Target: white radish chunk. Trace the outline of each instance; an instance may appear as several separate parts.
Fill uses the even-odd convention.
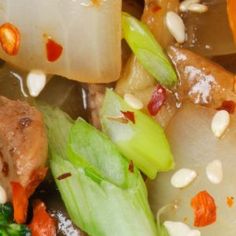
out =
[[[17,55],[8,55],[1,46],[0,49],[0,58],[16,66],[29,71],[38,68],[48,74],[57,74],[75,80],[86,82],[106,83],[117,80],[120,74],[121,62],[121,0],[101,0],[99,4],[95,4],[89,0],[40,0],[42,1],[34,0],[2,0],[0,3],[1,14],[0,15],[0,26],[8,22],[18,29],[20,36],[19,49]]]

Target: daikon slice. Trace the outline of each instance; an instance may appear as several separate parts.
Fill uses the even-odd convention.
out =
[[[9,55],[0,47],[0,58],[8,62],[26,70],[39,69],[47,73],[61,75],[71,79],[86,82],[106,83],[118,79],[120,73],[121,61],[121,27],[120,23],[121,11],[121,0],[101,0],[96,4],[89,0],[40,0],[20,0],[16,1],[12,0],[0,0],[0,25],[8,22],[15,26],[20,32],[20,46],[17,55]],[[49,49],[51,52],[46,51],[46,45],[49,39],[53,41]],[[54,56],[53,61],[48,60],[47,53],[59,54]],[[57,51],[61,49],[61,54]]]
[[[170,221],[183,221],[191,227],[193,226],[194,218],[194,213],[191,207],[191,200],[195,195],[201,191],[206,191],[214,198],[217,208],[217,213],[216,222],[206,227],[200,228],[202,235],[210,235],[221,236],[223,235],[232,236],[236,235],[236,227],[235,223],[236,215],[236,206],[232,199],[232,204],[227,203],[227,199],[236,197],[236,187],[235,189],[236,173],[235,169],[236,163],[236,147],[235,143],[236,137],[236,116],[232,114],[230,124],[224,135],[219,139],[215,137],[211,130],[211,123],[215,110],[191,104],[185,104],[177,113],[171,121],[166,130],[166,133],[174,155],[176,166],[175,170],[165,173],[160,173],[156,180],[148,182],[148,186],[150,198],[150,204],[155,214],[160,208],[169,204],[174,204],[164,214],[162,219]],[[194,182],[183,189],[177,189],[172,186],[170,181],[175,171],[182,168],[188,168],[194,170],[198,175]],[[213,160],[219,160],[222,164],[222,168],[223,180],[218,184],[212,184],[208,179],[206,172],[206,168]]]

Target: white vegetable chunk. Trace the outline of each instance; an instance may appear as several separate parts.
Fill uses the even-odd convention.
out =
[[[121,0],[101,0],[99,5],[95,4],[89,0],[24,0],[0,0],[0,7],[1,11],[0,18],[0,25],[8,22],[14,25],[20,31],[20,46],[19,51],[16,56],[9,56],[0,46],[0,58],[23,69],[28,70],[36,69],[41,70],[48,74],[56,74],[64,76],[70,79],[86,82],[108,83],[117,80],[120,74],[121,62]],[[54,61],[47,61],[47,55],[46,44],[49,39],[53,40],[62,47],[62,54]]]
[[[177,221],[184,222],[192,228],[194,224],[194,212],[191,206],[191,202],[192,198],[201,191],[207,191],[214,199],[217,209],[216,222],[206,227],[201,227],[201,234],[206,235],[223,236],[221,235],[236,236],[236,227],[235,223],[236,215],[236,204],[234,201],[231,207],[228,203],[228,197],[236,198],[236,190],[235,186],[236,174],[235,168],[236,164],[236,147],[235,143],[236,137],[236,114],[231,115],[231,120],[228,129],[223,138],[219,139],[212,134],[211,127],[212,118],[215,113],[214,109],[199,106],[192,104],[185,104],[176,114],[172,119],[166,129],[166,134],[175,158],[176,169],[166,173],[159,173],[156,180],[147,182],[149,193],[149,201],[154,213],[163,207],[170,204],[176,207],[171,207],[162,214],[163,221]],[[186,188],[180,189],[174,188],[169,181],[177,169],[186,168],[195,170],[199,176]],[[207,165],[216,160],[221,161],[224,170],[222,181],[218,184],[212,184],[206,175],[206,169]]]

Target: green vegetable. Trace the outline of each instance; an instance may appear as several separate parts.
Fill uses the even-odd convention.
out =
[[[159,171],[168,171],[174,167],[174,163],[172,154],[163,129],[150,117],[140,111],[133,109],[127,105],[125,101],[111,90],[107,89],[101,112],[101,120],[103,131],[109,136],[119,149],[121,153],[130,160],[132,160],[137,167],[150,178],[153,179]],[[133,113],[135,122],[130,121],[127,123],[120,122],[120,119],[115,119],[123,116],[122,112],[129,111]]]
[[[31,234],[31,233],[28,227],[24,225],[21,225],[13,223],[13,210],[11,205],[7,203],[8,204],[0,204],[0,236],[30,236]]]
[[[144,236],[157,236],[157,231],[156,226],[148,204],[146,188],[142,178],[138,170],[134,167],[133,172],[129,170],[129,162],[118,152],[116,147],[105,135],[88,124],[84,120],[80,119],[74,122],[60,110],[47,107],[40,107],[45,116],[46,124],[48,128],[49,145],[51,158],[50,164],[53,175],[72,221],[78,226],[92,236]],[[58,180],[58,177],[70,172],[70,176],[64,179]]]
[[[123,36],[136,56],[139,61],[150,74],[159,82],[164,86],[170,88],[174,86],[177,81],[177,77],[172,65],[163,51],[161,47],[156,40],[146,25],[127,13],[122,13],[122,20]]]

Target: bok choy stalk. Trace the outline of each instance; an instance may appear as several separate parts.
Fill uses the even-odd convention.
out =
[[[81,119],[74,122],[64,113],[57,109],[53,109],[45,106],[41,106],[41,110],[43,111],[48,131],[50,158],[50,166],[57,185],[72,221],[79,227],[90,235],[95,236],[152,236],[157,235],[157,229],[147,199],[147,194],[145,185],[139,172],[135,167],[129,168],[129,163],[117,150],[116,146],[102,133]],[[67,178],[62,178],[62,176],[67,176]]]
[[[111,90],[107,89],[101,111],[101,122],[103,130],[112,140],[118,147],[121,153],[130,160],[132,160],[137,167],[151,179],[155,178],[158,171],[168,171],[174,167],[174,163],[172,154],[166,137],[163,129],[152,118],[138,110],[133,109],[120,97]],[[129,120],[126,123],[124,114],[128,112],[131,116],[132,114],[134,120]]]
[[[159,82],[164,86],[170,88],[174,86],[177,81],[177,77],[173,67],[159,44],[146,25],[134,17],[126,13],[122,13],[122,22],[123,36],[136,56],[138,60],[149,73]]]

